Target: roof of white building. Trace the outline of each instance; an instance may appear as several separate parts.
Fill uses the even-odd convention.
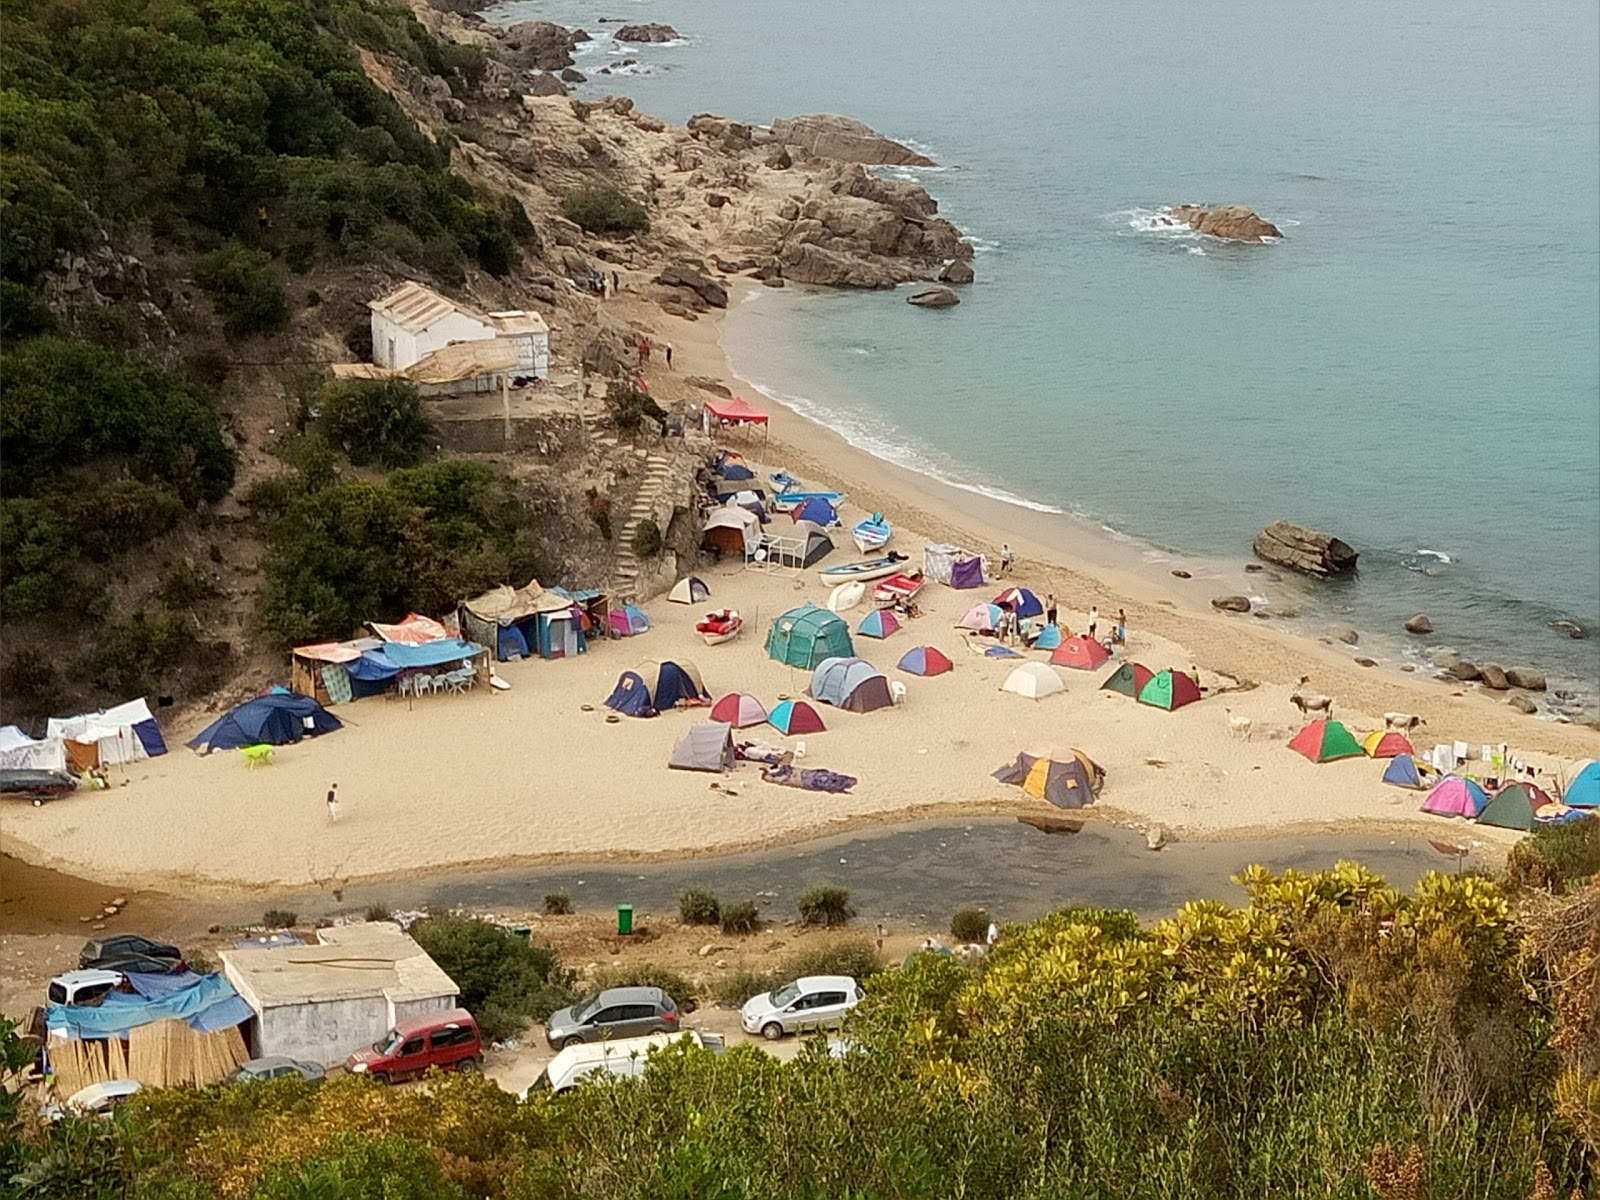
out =
[[[489,323],[487,318],[469,307],[456,303],[427,287],[414,281],[409,281],[400,285],[389,293],[369,303],[368,307],[408,332],[421,332],[452,312],[458,312],[485,325]]]
[[[540,314],[521,310],[494,311],[488,314],[489,321],[499,332],[510,335],[529,333],[548,333],[549,327]]]
[[[320,944],[222,951],[220,955],[228,978],[262,1009],[382,995],[396,1001],[458,995],[456,983],[408,936],[392,923],[374,922],[319,930]]]

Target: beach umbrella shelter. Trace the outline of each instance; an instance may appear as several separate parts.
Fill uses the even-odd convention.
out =
[[[635,636],[649,630],[650,621],[647,615],[635,605],[627,604],[619,608],[612,608],[608,615],[608,627],[615,636],[626,637]]]
[[[836,509],[825,497],[813,496],[797,505],[790,514],[793,521],[809,521],[823,527],[840,525],[840,521]]]
[[[699,577],[690,576],[678,581],[669,593],[667,598],[671,602],[689,605],[702,603],[710,599],[710,590]]]
[[[1430,790],[1421,807],[1421,811],[1447,816],[1477,817],[1489,802],[1488,796],[1476,782],[1451,774],[1443,779]]]
[[[1058,624],[1047,624],[1041,628],[1032,643],[1032,648],[1036,650],[1053,650],[1060,646],[1066,637]]]
[[[646,684],[653,701],[653,706],[660,711],[681,705],[711,705],[711,700],[696,666],[687,660],[647,660],[634,669]]]
[[[824,732],[825,725],[814,707],[804,701],[784,700],[774,707],[768,719],[769,724],[783,734],[792,736]]]
[[[1110,690],[1137,699],[1141,690],[1154,677],[1154,672],[1142,664],[1135,662],[1124,662],[1101,685],[1101,690]]]
[[[913,675],[926,676],[938,675],[950,671],[953,667],[952,661],[940,651],[930,646],[917,646],[908,651],[897,664],[899,669]]]
[[[1514,783],[1501,788],[1477,813],[1477,823],[1504,828],[1531,831],[1535,826],[1538,811],[1542,805],[1555,803],[1543,790],[1534,785],[1523,783]]]
[[[880,639],[887,638],[901,628],[900,620],[889,609],[876,609],[865,617],[858,627],[858,632],[864,636]]]
[[[1053,694],[1066,691],[1066,685],[1055,671],[1045,663],[1027,662],[1013,670],[1001,686],[1001,690],[1014,693],[1037,701]]]
[[[993,632],[998,626],[1004,611],[994,604],[980,603],[969,609],[957,623],[958,627],[980,632]]]
[[[810,670],[829,657],[848,657],[854,654],[848,625],[835,614],[814,604],[809,603],[781,614],[773,621],[766,643],[766,653],[780,663]]]
[[[1289,742],[1289,747],[1305,756],[1314,763],[1324,763],[1344,758],[1363,755],[1362,747],[1342,723],[1326,719],[1319,719],[1310,723]]]
[[[1081,751],[1075,749],[1067,755],[1036,755],[1025,752],[1019,753],[1014,761],[993,772],[993,777],[1001,782],[1018,786],[1026,793],[1065,809],[1081,808],[1093,802],[1104,782],[1105,772]]]
[[[1198,685],[1192,677],[1182,671],[1164,670],[1153,674],[1137,693],[1138,702],[1170,711],[1202,699]],[[1355,746],[1355,752],[1360,753],[1359,746]],[[1350,744],[1355,745],[1353,737]]]
[[[711,721],[691,727],[678,742],[669,759],[669,768],[712,772],[720,772],[732,769],[736,760],[732,737],[732,726],[724,722]]]
[[[1010,587],[1003,591],[993,599],[992,603],[1023,618],[1041,615],[1044,611],[1044,606],[1037,596],[1030,590],[1024,587]]]
[[[1362,740],[1362,748],[1370,758],[1390,758],[1414,755],[1414,748],[1405,736],[1395,731],[1375,731]]]
[[[1096,670],[1111,658],[1111,653],[1100,643],[1084,635],[1076,635],[1063,641],[1051,653],[1050,662],[1055,665],[1084,670]]]
[[[769,719],[766,709],[756,697],[740,693],[728,693],[713,705],[710,715],[712,720],[727,723],[736,728],[743,728],[764,723]]]
[[[886,678],[871,664],[860,658],[845,657],[825,660],[815,668],[808,692],[814,699],[850,711],[864,713],[891,706],[893,702]]]
[[[639,673],[627,670],[621,674],[613,691],[603,703],[608,707],[623,715],[641,717],[657,715],[650,690]]]
[[[1418,789],[1425,786],[1414,757],[1410,754],[1398,754],[1391,759],[1382,777],[1382,782],[1398,786]]]
[[[1570,807],[1591,809],[1600,807],[1600,762],[1590,762],[1577,770],[1564,790],[1562,798],[1563,802]]]
[[[297,742],[306,736],[314,736],[342,729],[342,722],[313,698],[294,693],[274,691],[245,701],[202,730],[188,745],[202,753],[262,744],[279,745]]]

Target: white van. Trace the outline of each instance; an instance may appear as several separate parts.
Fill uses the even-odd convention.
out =
[[[636,1077],[643,1074],[651,1051],[684,1042],[720,1053],[726,1048],[722,1036],[693,1030],[685,1030],[679,1033],[654,1035],[571,1045],[557,1053],[537,1079],[520,1094],[525,1100],[531,1092],[549,1090],[559,1093],[573,1088],[585,1076],[598,1072],[604,1072],[621,1077]]]
[[[84,1006],[98,1006],[110,992],[124,988],[125,978],[120,972],[97,969],[85,969],[67,972],[50,980],[46,996],[50,1005]]]

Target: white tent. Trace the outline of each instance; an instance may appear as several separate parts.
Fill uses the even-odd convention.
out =
[[[730,505],[715,509],[709,515],[703,526],[703,533],[710,533],[715,530],[730,529],[739,531],[742,538],[743,553],[747,556],[753,554],[761,539],[760,520],[755,513],[740,507]]]
[[[0,727],[0,768],[33,770],[66,771],[67,763],[64,746],[61,737],[51,737],[41,740],[32,739],[15,725]]]
[[[699,577],[689,576],[677,582],[668,595],[668,601],[687,605],[701,603],[709,599],[711,591]]]
[[[101,765],[115,765],[138,761],[167,751],[160,730],[144,699],[139,698],[96,713],[89,713],[67,718],[50,718],[47,727],[47,738],[60,738],[86,745],[97,745]]]
[[[1030,662],[1016,668],[1002,684],[1002,690],[1016,693],[1030,699],[1038,700],[1055,693],[1066,691],[1066,686],[1059,675],[1046,663]]]

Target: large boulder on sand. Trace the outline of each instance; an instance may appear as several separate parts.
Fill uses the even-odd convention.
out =
[[[1214,598],[1211,602],[1212,607],[1224,611],[1243,613],[1248,613],[1251,609],[1251,603],[1248,597],[1241,595],[1228,595]]]
[[[956,306],[960,303],[959,297],[948,287],[939,286],[921,289],[908,296],[907,302],[915,306],[927,308],[944,308]]]
[[[1278,519],[1256,535],[1253,546],[1256,555],[1268,561],[1302,573],[1322,578],[1354,569],[1359,553],[1341,540],[1326,533],[1312,530]]]
[[[1280,229],[1245,206],[1231,205],[1208,209],[1195,205],[1180,205],[1172,210],[1172,217],[1204,234],[1226,239],[1257,242],[1267,239],[1281,239],[1283,235]]]
[[[933,160],[877,133],[863,123],[836,114],[814,114],[774,120],[770,131],[773,141],[799,147],[818,157],[866,164],[934,166]]]
[[[1496,663],[1483,663],[1479,668],[1480,680],[1484,686],[1493,690],[1507,690],[1510,686],[1504,669]]]
[[[1505,670],[1505,678],[1511,686],[1531,691],[1545,691],[1547,687],[1547,680],[1542,673],[1532,668],[1522,667],[1515,667]]]
[[[686,288],[693,292],[707,305],[719,308],[727,308],[728,294],[725,284],[711,278],[689,264],[676,263],[667,265],[655,279],[656,283],[669,287]]]

